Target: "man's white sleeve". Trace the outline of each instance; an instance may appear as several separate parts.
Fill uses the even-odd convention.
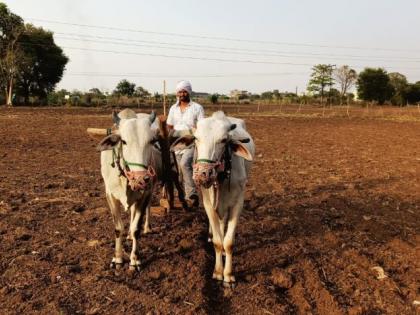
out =
[[[200,106],[199,109],[197,117],[197,121],[201,120],[201,119],[205,118],[205,115],[204,110],[202,106]]]
[[[174,126],[174,119],[173,110],[172,110],[173,108],[171,107],[168,114],[167,120],[167,124],[173,126]]]

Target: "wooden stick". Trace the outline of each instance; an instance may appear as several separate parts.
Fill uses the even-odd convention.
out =
[[[161,148],[163,172],[163,179],[170,210],[174,208],[174,189],[172,175],[172,171],[170,157],[170,148],[168,131],[166,123],[166,116],[161,115],[158,116],[159,122],[159,129],[160,133],[159,142]]]
[[[166,116],[166,80],[163,81],[164,86],[163,91],[163,115]]]
[[[97,128],[87,128],[87,130],[86,130],[88,134],[92,135],[96,135],[105,136],[107,135],[107,129]]]

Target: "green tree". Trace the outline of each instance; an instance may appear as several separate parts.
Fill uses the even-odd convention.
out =
[[[67,101],[66,98],[67,95],[70,95],[70,92],[64,89],[62,89],[58,91],[53,91],[49,93],[47,97],[47,101],[48,105],[62,105],[66,104]]]
[[[325,94],[326,87],[332,87],[334,83],[333,77],[334,65],[326,64],[318,64],[312,68],[311,78],[308,85],[307,90],[310,92],[317,94],[321,96],[321,104],[323,103],[323,99]]]
[[[52,32],[27,24],[24,33],[20,36],[19,43],[22,48],[23,55],[19,69],[19,75],[16,84],[18,95],[23,97],[26,105],[30,96],[35,96],[41,99],[45,99],[50,92],[53,91],[56,85],[62,78],[66,65],[69,60],[64,54],[62,49],[55,44]]]
[[[328,95],[329,101],[331,104],[335,104],[339,103],[341,98],[341,94],[340,91],[334,88],[332,88],[328,91]]]
[[[135,90],[134,95],[135,97],[144,98],[150,97],[150,92],[143,88],[144,87],[138,86]]]
[[[273,99],[273,92],[269,91],[265,91],[267,92],[262,92],[261,94],[261,98],[264,99],[270,100]]]
[[[209,98],[212,104],[216,104],[218,103],[219,95],[217,94],[212,94]]]
[[[10,106],[12,105],[12,97],[15,79],[17,77],[21,59],[21,53],[20,48],[17,42],[24,30],[24,26],[22,18],[12,13],[4,3],[0,3],[0,88],[5,91],[6,100],[6,104]]]
[[[357,79],[357,72],[353,69],[351,69],[348,65],[344,65],[334,70],[334,77],[336,81],[339,84],[340,88],[340,106],[342,103],[343,99],[347,93],[349,89],[351,89],[354,85]]]
[[[408,86],[408,82],[406,77],[402,74],[397,72],[393,72],[388,74],[390,81],[390,83],[394,90],[394,93],[391,99],[391,103],[398,105],[404,105],[406,102],[406,94]]]
[[[89,88],[89,93],[93,95],[92,96],[101,98],[106,96],[104,94],[99,88],[91,88],[90,90]]]
[[[129,80],[123,79],[125,80],[121,80],[117,85],[115,91],[114,89],[114,94],[121,96],[133,96],[133,95],[135,91],[135,84],[128,81]]]
[[[86,104],[91,105],[99,106],[100,105],[105,105],[107,96],[98,88],[91,88],[88,93],[84,93],[86,94],[82,97],[82,99]]]
[[[380,105],[391,98],[394,92],[394,90],[390,82],[390,78],[385,70],[381,68],[365,68],[359,75],[357,82],[357,88],[358,96],[362,99],[366,101],[377,101]]]
[[[156,103],[157,102],[158,102],[162,100],[162,95],[161,95],[157,92],[155,92],[153,97]]]
[[[262,97],[258,94],[252,94],[250,97],[251,100],[258,100]]]
[[[406,93],[406,98],[407,102],[412,103],[410,104],[420,103],[420,81],[419,81],[414,84],[410,84],[407,86]]]

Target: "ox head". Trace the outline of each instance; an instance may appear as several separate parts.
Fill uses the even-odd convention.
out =
[[[151,164],[153,146],[157,139],[157,131],[152,130],[151,126],[157,115],[153,112],[147,116],[138,117],[133,111],[125,110],[119,114],[113,113],[113,117],[114,123],[117,128],[113,133],[104,138],[98,145],[98,149],[101,151],[112,149],[118,158],[120,165],[124,172],[125,177],[127,178],[129,187],[134,191],[144,190],[155,176],[154,170]]]
[[[217,177],[217,173],[224,170],[224,167],[222,158],[225,151],[229,150],[234,154],[243,158],[249,161],[253,160],[252,155],[245,143],[250,142],[250,138],[242,138],[234,132],[237,127],[237,125],[230,122],[223,112],[216,112],[211,117],[203,119],[199,121],[193,135],[181,137],[172,145],[172,150],[176,151],[187,147],[195,143],[197,152],[196,157],[197,157],[193,176],[196,184],[201,185],[207,188],[214,182]]]

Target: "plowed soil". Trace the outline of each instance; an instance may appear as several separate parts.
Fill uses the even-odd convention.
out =
[[[234,253],[234,265],[237,281],[236,289],[228,289],[211,279],[214,265],[213,247],[207,243],[207,220],[203,209],[192,213],[176,210],[166,215],[153,215],[152,220],[153,233],[142,236],[140,247],[142,264],[140,273],[130,273],[127,266],[117,271],[109,269],[114,247],[114,228],[105,199],[96,142],[85,134],[86,127],[110,127],[110,111],[78,109],[1,108],[0,117],[0,314],[328,314],[419,314],[420,292],[420,123],[365,119],[245,116],[247,125],[256,142],[257,156],[247,190],[245,207],[239,225]],[[384,277],[378,277],[380,268],[384,270]],[[128,252],[131,246],[127,240],[125,247]]]

